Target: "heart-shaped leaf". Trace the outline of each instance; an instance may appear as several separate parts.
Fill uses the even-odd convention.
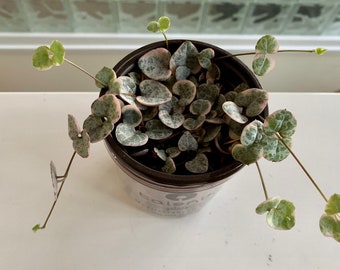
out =
[[[204,136],[202,141],[205,142],[209,142],[213,140],[217,137],[221,130],[221,125],[217,125],[213,124],[215,125],[209,125],[205,127],[206,132]]]
[[[241,134],[240,139],[241,144],[245,146],[248,146],[258,142],[261,141],[262,137],[263,137],[262,128],[263,123],[257,120],[254,120],[246,126],[244,128]]]
[[[223,110],[230,118],[238,123],[244,124],[244,123],[248,122],[248,118],[241,113],[242,112],[242,108],[238,106],[238,105],[231,101],[227,101],[223,103],[222,108]]]
[[[93,143],[103,140],[104,138],[110,134],[114,127],[112,121],[104,120],[100,117],[99,117],[92,114],[84,121],[83,125],[83,129],[85,129],[90,137],[90,142]]]
[[[71,140],[73,140],[77,139],[81,132],[80,126],[79,125],[75,117],[74,116],[69,114],[68,117],[68,134]]]
[[[261,145],[259,144],[254,144],[247,146],[245,146],[241,144],[236,144],[232,149],[232,155],[235,160],[242,162],[242,163],[247,165],[251,164],[255,162],[261,158],[263,154],[263,149]]]
[[[206,74],[206,78],[208,82],[212,84],[215,80],[219,80],[221,75],[221,73],[220,69],[216,64],[212,63],[208,69]]]
[[[116,127],[115,131],[115,135],[119,143],[125,146],[133,146],[131,147],[141,146],[146,144],[148,140],[148,136],[140,131],[135,129],[134,127],[128,124],[122,123],[121,123]]]
[[[90,142],[90,138],[86,130],[83,130],[80,134],[80,136],[74,139],[73,142],[73,147],[77,154],[83,158],[87,158],[89,155]]]
[[[191,73],[196,74],[200,71],[201,67],[199,64],[197,57],[198,57],[198,51],[197,49],[191,41],[184,41],[180,46],[175,52],[172,56],[170,60],[170,69],[175,71],[178,66],[184,66],[188,67],[191,71]]]
[[[197,140],[193,137],[191,133],[187,131],[186,130],[180,138],[178,142],[178,147],[180,151],[197,151],[198,147],[198,145]]]
[[[116,79],[116,75],[113,69],[108,67],[103,67],[95,76],[98,81],[95,81],[95,83],[98,88],[101,88],[109,86],[110,81]]]
[[[199,115],[196,119],[192,118],[186,118],[183,124],[183,127],[188,130],[195,130],[201,127],[204,123],[206,119],[207,118],[203,115]]]
[[[204,173],[208,171],[209,163],[208,159],[205,154],[201,153],[198,153],[194,159],[185,163],[185,167],[189,172],[194,173]]]
[[[119,100],[117,99],[115,95],[111,94],[105,94],[94,101],[91,106],[91,110],[94,115],[98,117],[107,118],[107,120],[112,122],[113,124],[117,122],[120,119],[121,115],[121,108]]]
[[[246,116],[250,117],[254,117],[258,115],[264,110],[267,105],[268,101],[268,93],[266,90],[262,89],[255,88],[251,88],[246,90],[245,90],[237,94],[234,101],[237,105],[242,107],[246,107],[245,114]]]
[[[295,206],[289,201],[280,199],[279,197],[274,197],[274,198],[267,200],[262,203],[255,209],[258,214],[262,214],[268,211],[266,219],[269,226],[275,229],[284,230],[290,230],[295,224]]]
[[[170,147],[166,149],[166,153],[172,158],[175,158],[180,155],[181,152],[178,147]]]
[[[169,64],[171,55],[169,51],[167,49],[163,48],[157,48],[148,52],[141,57],[138,62],[138,65],[142,72],[148,77],[154,80],[163,81],[167,80],[171,75],[171,71],[169,68]]]
[[[173,134],[173,130],[170,128],[164,125],[160,120],[155,119],[147,122],[145,126],[147,130],[146,132],[147,136],[151,139],[157,140],[161,140],[169,137]]]
[[[297,126],[297,121],[291,112],[290,112],[286,110],[278,110],[269,115],[265,120],[263,126],[264,131],[269,137],[277,132],[279,133],[281,137],[285,138],[286,137],[290,137],[294,134],[296,126]]]
[[[255,47],[256,53],[265,54],[272,54],[277,53],[277,52],[279,48],[279,44],[277,40],[274,36],[269,35],[265,35],[258,40]]]
[[[165,165],[161,168],[162,172],[168,173],[171,174],[175,172],[176,171],[176,167],[175,163],[171,157],[167,157],[165,161]]]
[[[279,162],[283,160],[288,157],[290,153],[286,146],[274,136],[271,137],[265,136],[261,142],[261,143],[263,147],[263,157],[268,160],[271,161],[275,162]],[[290,147],[291,145],[291,139],[292,138],[288,137],[287,138],[283,138],[284,142]]]
[[[212,105],[210,101],[203,99],[198,99],[191,103],[189,109],[192,114],[197,115],[206,115],[210,112]]]
[[[209,101],[213,104],[218,97],[220,92],[220,88],[217,86],[218,85],[205,83],[200,85],[199,86],[197,90],[197,99],[204,99]]]
[[[210,48],[205,48],[207,49],[203,49],[198,55],[198,59],[199,63],[203,68],[208,69],[211,65],[211,60],[215,55],[215,54],[214,50]]]
[[[328,215],[324,214],[320,219],[319,225],[321,231],[325,236],[334,238],[336,241],[340,242],[340,214]]]
[[[152,80],[144,80],[140,83],[140,87],[141,96],[137,96],[137,101],[146,106],[157,106],[165,103],[171,101],[172,95],[172,94],[168,88],[160,82]]]
[[[167,156],[165,150],[156,148],[155,146],[154,149],[153,149],[157,156],[164,161],[166,161]]]
[[[194,100],[196,93],[196,87],[194,83],[192,81],[188,80],[181,80],[179,81],[178,81],[173,85],[172,90],[173,93],[179,96],[179,101],[178,101],[180,106],[185,106],[189,104]]]
[[[122,108],[122,116],[123,122],[134,127],[137,127],[142,121],[142,114],[140,110],[136,106],[132,105],[127,105]]]
[[[333,194],[329,199],[327,203],[325,208],[325,212],[327,215],[340,214],[340,194]]]
[[[275,64],[275,59],[272,57],[268,55],[262,54],[256,54],[252,63],[252,68],[255,74],[259,76],[263,76],[268,73],[274,68]]]
[[[334,238],[336,241],[340,242],[340,194],[333,194],[329,199],[325,207],[325,214],[322,215],[319,223],[321,232],[325,235],[325,236]]]
[[[180,113],[176,113],[176,112],[170,115],[168,111],[166,110],[160,110],[158,114],[159,119],[160,119],[163,124],[170,128],[175,129],[179,128],[183,123],[185,119],[185,117]]]

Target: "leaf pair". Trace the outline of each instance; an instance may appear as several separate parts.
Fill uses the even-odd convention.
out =
[[[51,46],[41,46],[36,49],[33,54],[32,61],[34,67],[40,70],[47,70],[53,67],[54,66],[58,66],[62,64],[64,60],[65,52],[63,45],[60,41],[55,40],[49,45]]]
[[[243,163],[248,165],[255,162],[263,156],[265,159],[275,162],[279,162],[286,158],[290,153],[288,148],[291,144],[291,136],[294,133],[297,122],[292,113],[286,110],[278,110],[267,117],[262,125],[261,121],[255,120],[243,128],[240,139],[240,143],[235,145],[232,150],[232,154],[235,159]]]
[[[325,213],[321,216],[319,224],[321,232],[326,236],[334,238],[336,241],[340,242],[340,194],[333,194],[329,199],[326,205],[325,209]]]
[[[274,197],[267,200],[258,205],[256,209],[256,214],[262,214],[267,213],[266,220],[269,226],[275,229],[286,230],[290,230],[295,224],[295,206],[290,201],[284,200],[278,197]]]
[[[275,37],[270,35],[265,35],[258,40],[255,49],[256,54],[252,63],[252,67],[255,74],[259,76],[263,76],[264,75],[274,68],[275,62],[271,55],[277,53],[279,48],[279,44]]]

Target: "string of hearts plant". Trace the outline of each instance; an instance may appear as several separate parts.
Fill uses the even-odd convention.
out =
[[[273,55],[280,52],[309,52],[322,55],[326,49],[319,48],[312,50],[279,50],[279,45],[275,37],[267,35],[259,39],[253,52],[215,58],[213,49],[209,48],[198,51],[191,41],[184,41],[172,55],[168,49],[168,40],[165,34],[171,24],[169,18],[163,16],[157,21],[151,21],[147,27],[151,32],[160,32],[165,36],[166,48],[162,47],[149,51],[138,60],[139,72],[134,71],[125,76],[117,77],[112,68],[104,67],[94,76],[65,57],[65,51],[61,42],[53,41],[50,46],[42,46],[36,49],[33,56],[33,65],[40,70],[46,70],[54,66],[58,66],[66,62],[93,78],[97,87],[106,89],[106,93],[94,101],[91,106],[91,112],[81,128],[74,116],[68,114],[68,133],[73,143],[74,150],[65,173],[61,176],[57,175],[55,164],[50,163],[55,199],[43,225],[38,224],[33,227],[33,231],[45,228],[58,199],[75,156],[88,157],[90,144],[102,140],[113,131],[120,144],[136,150],[131,150],[131,155],[142,160],[144,156],[151,155],[159,166],[158,171],[174,174],[201,174],[213,169],[211,158],[216,155],[220,157],[230,156],[246,165],[255,164],[259,173],[266,200],[256,207],[257,214],[266,214],[267,224],[276,229],[290,230],[295,224],[295,207],[293,203],[278,196],[269,198],[258,160],[262,157],[270,161],[276,162],[283,161],[290,153],[300,166],[326,203],[325,212],[320,219],[320,230],[326,236],[330,236],[340,243],[340,194],[334,194],[328,200],[315,181],[291,149],[291,138],[294,133],[297,123],[292,113],[284,109],[274,112],[266,117],[261,114],[267,106],[268,94],[264,89],[250,88],[243,83],[231,90],[224,93],[221,85],[219,64],[229,57],[248,55],[255,55],[252,66],[255,74],[261,76],[269,72],[274,66]]]

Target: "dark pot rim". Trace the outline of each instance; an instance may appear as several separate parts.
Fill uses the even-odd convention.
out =
[[[115,162],[117,162],[132,174],[145,180],[165,185],[185,186],[188,185],[201,185],[205,183],[210,183],[226,179],[244,167],[244,164],[234,160],[223,167],[214,171],[201,174],[182,175],[165,173],[150,168],[140,163],[130,156],[116,140],[115,136],[111,134],[105,138],[105,142],[110,153],[114,158]],[[130,53],[119,61],[113,68],[118,76],[125,75],[136,67],[136,60],[137,60],[148,51],[160,47],[166,47],[165,41],[159,41],[144,46]],[[242,61],[235,57],[226,58],[223,63],[234,70],[250,87],[262,88],[259,82],[253,73]],[[196,46],[199,51],[205,48],[212,48],[215,52],[215,58],[225,55],[230,55],[232,54],[214,45],[203,42],[193,40],[189,40]],[[173,53],[172,46],[177,49],[180,44],[187,40],[179,40],[169,40],[169,49],[171,53]],[[262,114],[265,116],[268,114],[268,106]],[[105,94],[105,89],[102,89],[101,95]]]

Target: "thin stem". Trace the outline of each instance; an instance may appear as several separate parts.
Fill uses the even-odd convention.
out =
[[[87,71],[78,65],[71,61],[65,58],[64,57],[64,61],[76,68],[90,77],[102,85],[104,86],[102,87],[107,87],[107,85],[98,79]]]
[[[319,187],[316,182],[307,170],[298,158],[292,150],[285,142],[282,138],[279,133],[275,133],[276,136],[280,141],[287,149],[294,158],[306,175],[323,198],[326,202],[328,201],[326,196],[324,194]]]
[[[164,31],[161,31],[165,40],[167,49],[169,49],[169,46],[167,37]]]
[[[62,182],[59,189],[56,197],[46,218],[44,224],[39,228],[42,229],[46,228],[46,226],[49,220],[54,209],[60,194],[63,187],[72,163],[76,154],[76,151],[74,151],[69,162],[66,170],[63,176],[57,178],[63,178]]]
[[[267,190],[265,185],[263,176],[259,165],[258,162],[255,162],[258,172],[260,177],[263,190],[264,191],[265,199],[268,200],[268,195]]]
[[[236,57],[241,56],[254,55],[256,54],[255,50],[254,52],[250,52],[234,54],[224,56],[214,59],[216,60],[227,59],[225,58]],[[278,50],[277,53],[308,53],[312,53],[316,51],[314,50]]]

